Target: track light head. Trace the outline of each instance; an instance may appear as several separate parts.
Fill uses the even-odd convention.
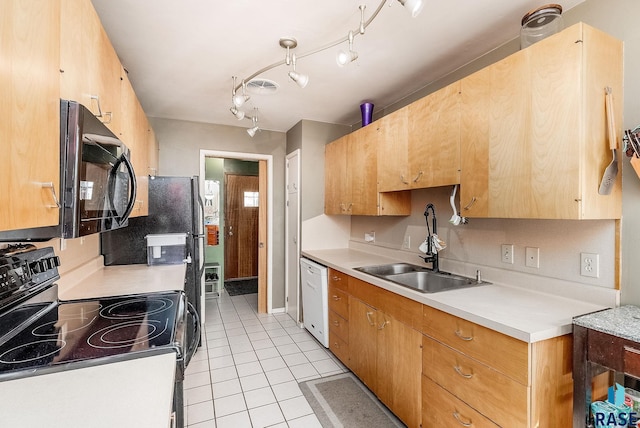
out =
[[[288,73],[289,77],[301,88],[305,88],[307,85],[309,81],[309,77],[308,75],[296,72],[296,58],[295,54],[293,55],[292,56],[292,62],[293,70]]]
[[[424,6],[424,1],[422,0],[397,0],[408,10],[412,17],[415,17],[419,15],[422,10]]]
[[[257,125],[247,129],[247,132],[249,136],[253,138],[256,133],[259,129],[259,128]]]
[[[237,94],[232,97],[233,104],[237,107],[241,107],[244,103],[250,99],[250,96],[243,93],[244,94]]]
[[[358,58],[358,56],[357,52],[351,51],[345,52],[347,51],[342,50],[340,51],[339,51],[336,57],[336,61],[338,65],[338,66],[342,67],[354,61]]]
[[[240,110],[234,106],[233,105],[230,109],[231,113],[239,120],[240,120],[244,119],[245,115],[245,112]]]

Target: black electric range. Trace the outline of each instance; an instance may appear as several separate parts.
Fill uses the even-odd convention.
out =
[[[172,291],[67,301],[57,299],[57,287],[59,259],[51,247],[40,249],[27,246],[0,250],[0,382],[55,372],[172,352],[176,352],[176,386],[174,392],[174,409],[178,415],[178,426],[181,426],[183,399],[182,383],[186,367],[197,346],[197,339],[190,344],[185,344],[187,324],[195,326],[192,337],[199,338],[199,321],[192,305],[187,302],[184,291]],[[187,316],[195,317],[192,323],[187,323]]]

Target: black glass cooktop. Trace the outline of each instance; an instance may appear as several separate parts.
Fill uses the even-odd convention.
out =
[[[49,309],[45,311],[46,306],[20,307],[0,318],[0,347],[0,378],[23,371],[61,366],[68,363],[92,360],[92,362],[134,354],[156,348],[170,348],[176,346],[176,327],[181,321],[178,314],[183,313],[183,294],[178,292],[169,292],[56,303],[49,305]],[[44,312],[33,320],[39,310]],[[16,329],[21,322],[25,325]]]

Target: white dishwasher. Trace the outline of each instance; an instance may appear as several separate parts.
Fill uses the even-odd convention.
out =
[[[327,348],[329,347],[328,311],[328,272],[326,267],[304,258],[301,258],[300,263],[301,267],[301,271],[303,314],[303,322],[304,326],[321,344]]]

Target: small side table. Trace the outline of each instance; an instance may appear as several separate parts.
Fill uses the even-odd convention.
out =
[[[607,371],[614,371],[614,379],[617,383],[624,384],[624,375],[640,378],[640,308],[628,305],[605,310],[577,317],[573,319],[573,377],[574,381],[573,418],[573,428],[583,428],[590,425],[591,381],[594,376]]]

